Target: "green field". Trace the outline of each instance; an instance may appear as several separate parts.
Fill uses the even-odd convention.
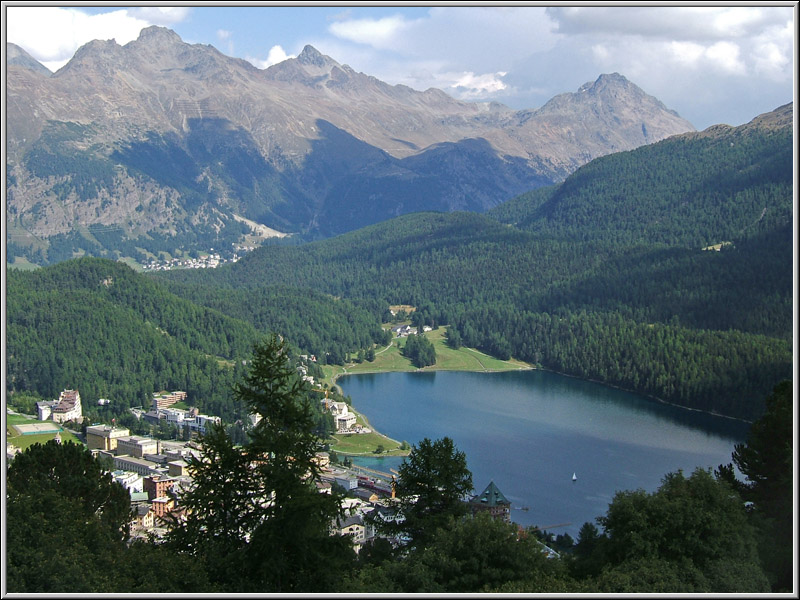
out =
[[[437,361],[435,365],[418,369],[406,358],[401,354],[397,343],[404,344],[404,339],[394,338],[389,346],[376,350],[376,357],[373,362],[349,363],[344,366],[334,365],[322,366],[326,377],[322,382],[334,386],[337,378],[343,375],[365,373],[431,371],[439,370],[485,372],[530,369],[531,365],[514,359],[502,361],[474,349],[463,347],[455,351],[446,345],[444,337],[446,327],[425,333],[425,336],[434,344]]]
[[[15,257],[15,261],[12,263],[7,262],[7,269],[32,270],[40,268],[39,266],[29,262],[26,258],[22,257]]]
[[[7,414],[7,434],[6,441],[23,450],[36,443],[45,443],[56,436],[54,434],[18,435],[13,426],[19,424],[38,423],[37,419],[15,414]],[[70,441],[77,444],[83,443],[67,430],[61,432],[62,442]]]
[[[332,450],[338,454],[359,455],[403,456],[408,454],[408,450],[402,450],[400,442],[387,437],[371,428],[365,416],[350,410],[357,415],[357,423],[372,429],[372,433],[358,434],[335,434],[330,442]],[[375,452],[378,446],[383,446],[384,451],[379,454]]]
[[[134,258],[130,257],[121,257],[117,261],[127,265],[137,272],[143,272],[143,268]]]

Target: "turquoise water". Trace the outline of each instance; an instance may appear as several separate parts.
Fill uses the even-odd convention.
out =
[[[749,426],[745,423],[665,405],[634,394],[540,370],[494,373],[436,372],[420,373],[394,373],[346,376],[338,382],[357,410],[365,414],[375,428],[391,438],[415,444],[426,437],[434,440],[448,435],[466,455],[477,494],[492,480],[512,503],[512,520],[520,524],[543,526],[555,533],[568,533],[575,538],[582,524],[605,514],[616,490],[644,489],[649,492],[656,490],[665,474],[682,469],[688,476],[697,466],[706,469],[729,463],[735,444],[745,441]],[[356,458],[353,462],[385,471],[398,468],[402,457]]]

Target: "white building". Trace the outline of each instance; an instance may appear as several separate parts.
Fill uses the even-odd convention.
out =
[[[221,423],[221,417],[198,414],[191,420],[186,421],[192,431],[197,431],[204,435],[208,427],[215,423]]]
[[[357,418],[355,414],[349,412],[342,415],[336,417],[337,432],[345,432],[350,430],[356,423]]]
[[[119,483],[131,493],[143,492],[143,477],[137,473],[119,470],[116,471],[112,472],[112,476],[115,482]]]
[[[175,426],[182,427],[184,422],[187,418],[187,411],[179,409],[171,408],[160,409],[160,412],[165,415],[167,423]]]
[[[51,419],[55,422],[78,421],[82,420],[82,409],[80,396],[78,390],[65,390],[61,392],[58,400],[52,401],[37,402],[36,406],[39,420],[46,420]]]
[[[336,416],[349,413],[347,403],[343,402],[330,402],[330,409],[333,415]]]

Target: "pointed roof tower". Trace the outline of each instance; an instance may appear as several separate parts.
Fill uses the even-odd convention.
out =
[[[470,500],[470,505],[473,515],[479,511],[487,511],[495,518],[499,518],[509,522],[510,518],[510,509],[511,503],[500,490],[492,480],[482,493],[475,496]]]

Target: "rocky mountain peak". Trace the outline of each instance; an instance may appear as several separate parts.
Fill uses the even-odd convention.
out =
[[[47,76],[53,74],[50,70],[35,59],[22,48],[12,43],[7,43],[6,62],[7,66],[16,65]]]
[[[575,93],[559,95],[539,110],[515,111],[498,104],[460,102],[437,88],[421,92],[402,85],[393,86],[353,69],[307,45],[298,56],[260,70],[242,59],[230,58],[209,45],[185,43],[176,33],[161,26],[142,29],[138,38],[122,46],[112,40],[87,43],[65,67],[49,78],[21,68],[8,69],[8,145],[16,162],[10,203],[24,228],[45,237],[70,231],[73,225],[124,223],[130,230],[173,229],[200,209],[240,215],[284,231],[317,230],[331,233],[413,209],[486,209],[516,194],[560,180],[593,158],[694,129],[619,74],[602,75]],[[423,203],[418,200],[426,178],[435,178],[438,193]],[[68,210],[53,200],[57,194],[72,194]],[[49,210],[29,211],[38,201]],[[162,211],[168,205],[184,208]]]
[[[580,94],[599,95],[617,92],[631,93],[640,96],[644,96],[644,92],[622,75],[618,73],[612,73],[610,74],[601,74],[595,81],[586,83],[581,86],[577,93]]]
[[[142,29],[136,41],[145,42],[153,44],[172,44],[183,43],[183,41],[177,33],[167,28],[156,26],[150,26]]]
[[[343,66],[333,59],[321,53],[311,45],[306,45],[297,58],[289,59],[268,67],[266,71],[267,80],[294,82],[313,87],[321,84],[330,77],[341,78],[342,70],[350,71],[349,67]]]
[[[306,66],[324,67],[339,64],[321,53],[311,45],[306,45],[303,50],[297,58],[298,62]]]
[[[71,72],[112,72],[118,65],[123,46],[118,45],[114,39],[108,40],[94,40],[85,44],[78,49],[72,59],[63,67],[57,71],[57,76],[61,77]]]

